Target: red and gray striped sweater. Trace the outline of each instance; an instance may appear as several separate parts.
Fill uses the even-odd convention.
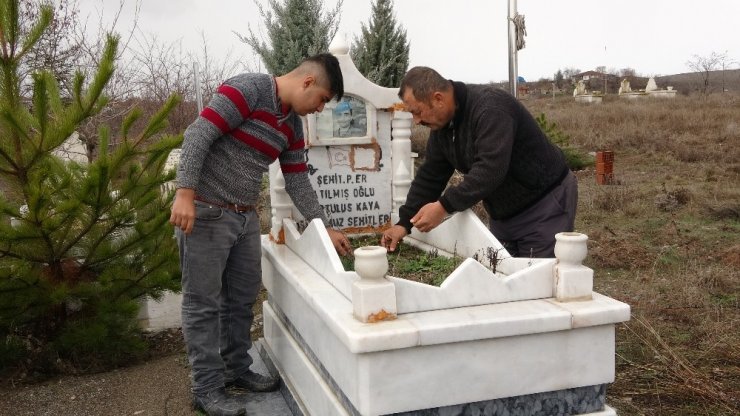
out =
[[[255,205],[258,200],[263,174],[268,171],[269,164],[278,159],[285,179],[285,188],[302,215],[308,219],[321,218],[324,224],[329,224],[308,178],[302,123],[299,116],[292,111],[284,111],[277,94],[277,85],[273,76],[265,74],[247,73],[233,77],[222,84],[196,120],[186,129],[177,174],[177,187],[195,189],[197,195],[205,200],[217,203],[233,203],[241,205]]]

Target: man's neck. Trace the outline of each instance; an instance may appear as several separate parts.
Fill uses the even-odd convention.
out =
[[[281,105],[281,109],[283,113],[287,113],[292,107],[292,98],[291,93],[292,89],[290,88],[291,80],[288,75],[275,77],[276,88],[278,100]]]

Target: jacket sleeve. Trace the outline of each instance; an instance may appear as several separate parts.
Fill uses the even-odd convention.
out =
[[[410,221],[420,208],[426,204],[438,200],[454,171],[454,167],[445,156],[439,144],[440,137],[436,134],[432,133],[427,142],[425,162],[421,166],[412,182],[404,205],[399,208],[399,220],[397,224],[403,226],[410,233],[412,226]]]

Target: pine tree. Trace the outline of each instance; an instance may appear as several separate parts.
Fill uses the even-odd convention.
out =
[[[565,157],[567,166],[574,171],[581,170],[594,164],[594,158],[570,144],[571,139],[569,135],[565,132],[554,122],[548,121],[544,113],[540,113],[535,119],[541,129],[553,144],[557,146],[562,150]]]
[[[109,35],[98,68],[89,83],[79,71],[73,79],[71,96],[62,96],[54,76],[48,71],[34,72],[31,96],[24,96],[19,71],[28,55],[48,28],[53,16],[52,7],[42,6],[37,20],[28,32],[19,32],[18,0],[0,0],[0,190],[0,252],[0,357],[0,368],[29,353],[19,339],[33,339],[48,358],[60,357],[75,360],[91,358],[117,364],[142,346],[137,325],[138,299],[147,295],[158,297],[165,290],[179,290],[179,274],[177,250],[168,221],[172,192],[162,192],[164,184],[174,178],[174,172],[163,172],[167,155],[182,142],[180,136],[161,136],[168,113],[179,101],[174,96],[150,119],[141,133],[129,136],[130,127],[142,116],[136,109],[122,123],[120,145],[114,150],[108,150],[110,135],[106,127],[100,127],[100,156],[88,166],[61,160],[52,154],[85,120],[100,112],[108,101],[101,93],[113,74],[118,38]],[[40,360],[34,360],[42,369],[53,364]]]
[[[34,46],[28,52],[20,70],[22,78],[30,78],[33,72],[42,69],[51,71],[59,84],[63,95],[69,96],[76,63],[82,59],[84,51],[82,46],[82,42],[75,34],[80,28],[79,13],[79,6],[76,0],[53,2],[54,11],[52,21]],[[48,4],[48,0],[19,0],[19,32],[22,36],[29,30],[32,23],[36,21],[42,4]],[[21,84],[30,88],[30,80]]]
[[[260,14],[264,20],[269,40],[269,44],[257,38],[250,26],[248,30],[249,36],[238,35],[241,40],[251,46],[262,59],[269,73],[277,75],[285,74],[295,68],[305,58],[320,53],[327,52],[329,44],[337,31],[339,22],[338,17],[342,4],[342,0],[338,1],[336,8],[321,16],[324,5],[323,0],[284,0],[281,4],[280,0],[269,0],[269,4],[272,11],[266,10],[258,4]]]
[[[401,27],[397,27],[396,20],[393,14],[393,0],[375,0],[372,7],[372,17],[367,26],[363,23],[361,27],[361,38],[355,37],[351,53],[354,62],[360,72],[368,79],[379,85],[387,87],[398,87],[408,67],[410,47],[406,37],[406,31]]]
[[[562,70],[558,69],[559,70],[555,73],[554,78],[555,83],[558,88],[562,88],[561,87],[563,83],[564,77]]]

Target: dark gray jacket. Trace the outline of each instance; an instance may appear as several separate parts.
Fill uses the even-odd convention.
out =
[[[405,204],[399,209],[400,223],[410,231],[411,225],[410,220],[424,204],[438,200],[448,212],[462,211],[482,200],[491,218],[498,220],[510,218],[520,213],[539,200],[562,181],[569,172],[562,151],[550,142],[527,109],[515,98],[506,92],[490,85],[468,85],[458,82],[453,82],[455,100],[457,107],[453,121],[445,128],[431,132],[426,149],[426,157],[412,184]],[[453,187],[445,188],[455,169],[465,175],[462,183]]]

